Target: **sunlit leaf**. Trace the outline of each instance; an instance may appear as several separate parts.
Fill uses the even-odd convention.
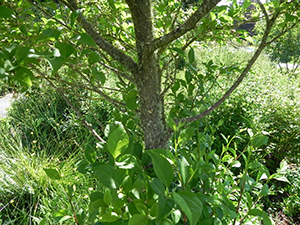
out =
[[[177,203],[183,211],[187,216],[189,220],[191,225],[196,225],[202,213],[203,207],[203,205],[199,198],[193,193],[188,191],[183,191],[179,192],[173,192],[173,195],[175,203]]]
[[[55,180],[60,180],[61,178],[60,174],[59,173],[56,169],[49,169],[43,168],[43,169],[49,178]]]
[[[78,43],[91,46],[96,47],[97,47],[97,46],[93,38],[89,35],[85,33],[81,33],[83,34],[80,34],[80,39],[79,37]]]
[[[150,150],[148,150],[148,152],[150,155],[152,159],[154,170],[157,176],[166,187],[169,187],[171,183],[174,176],[174,172],[172,166],[168,160],[163,156]]]

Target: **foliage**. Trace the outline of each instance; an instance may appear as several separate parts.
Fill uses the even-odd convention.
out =
[[[22,139],[23,135],[11,127],[7,119],[1,120],[0,133],[0,204],[0,224],[56,224],[53,214],[59,211],[63,207],[65,211],[71,213],[73,209],[79,214],[81,209],[88,208],[88,199],[86,198],[87,188],[93,188],[94,181],[82,175],[74,170],[75,163],[82,158],[82,152],[78,151],[71,154],[63,162],[58,159],[63,157],[58,151],[53,151],[54,154],[48,155],[43,151],[35,152],[22,145]],[[43,167],[52,168],[60,168],[60,173],[64,178],[64,182],[58,182],[50,180],[45,173]],[[72,199],[68,199],[66,191],[70,186],[74,189]],[[65,138],[64,142],[69,143],[71,140]],[[74,209],[69,205],[72,200]]]
[[[9,120],[14,125],[14,129],[18,131],[22,137],[22,145],[25,146],[33,152],[38,152],[42,151],[50,155],[54,154],[56,150],[59,155],[69,154],[78,151],[79,142],[82,145],[95,145],[95,141],[90,133],[81,123],[77,118],[75,112],[71,110],[61,95],[51,88],[45,86],[40,89],[35,88],[21,96],[13,102],[12,107],[9,112]],[[98,125],[96,121],[101,121],[103,127],[109,119],[109,110],[107,104],[96,101],[85,101],[84,105],[77,97],[76,102],[84,113],[84,108],[92,104],[91,110],[85,113],[85,117],[88,122],[91,123],[94,129],[98,129],[100,134],[102,128]],[[69,98],[73,100],[78,96],[74,92],[69,94]],[[94,117],[94,111],[97,111],[97,115]],[[63,140],[71,140],[68,142]]]
[[[253,152],[267,142],[267,137],[260,135],[254,136],[249,129],[251,140],[240,155],[236,149],[229,147],[229,142],[223,146],[222,155],[217,155],[215,151],[211,149],[214,138],[206,133],[197,131],[194,127],[183,130],[175,128],[177,136],[174,140],[174,147],[171,151],[164,149],[147,150],[141,158],[141,149],[137,143],[132,142],[121,123],[117,123],[108,127],[108,140],[113,139],[117,144],[112,147],[108,142],[103,148],[110,156],[108,162],[100,162],[94,157],[88,157],[79,164],[78,170],[84,173],[92,173],[98,179],[97,191],[90,194],[90,210],[89,223],[93,224],[98,221],[102,224],[188,224],[213,224],[217,223],[234,224],[238,221],[242,223],[249,221],[258,222],[263,220],[265,224],[272,224],[267,214],[262,210],[259,200],[271,191],[268,183],[273,179],[284,180],[285,167],[281,168],[276,174],[269,174],[268,169],[253,158]],[[57,179],[54,171],[47,175],[53,179]]]

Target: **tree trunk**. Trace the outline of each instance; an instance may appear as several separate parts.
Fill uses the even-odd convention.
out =
[[[135,83],[136,83],[140,99],[140,113],[141,125],[144,135],[144,140],[146,149],[164,148],[165,144],[166,129],[165,124],[164,108],[163,99],[161,95],[161,75],[158,61],[155,52],[149,51],[149,43],[154,40],[153,18],[152,11],[151,0],[126,0],[127,3],[130,9],[135,29],[136,45],[138,56],[138,71],[134,75]]]

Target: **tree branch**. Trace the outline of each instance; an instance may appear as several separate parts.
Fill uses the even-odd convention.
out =
[[[186,122],[190,123],[198,120],[201,119],[212,112],[215,109],[221,105],[236,89],[242,81],[243,81],[247,74],[250,70],[255,62],[262,52],[265,47],[266,47],[268,43],[267,40],[273,26],[275,22],[279,15],[279,13],[277,13],[273,15],[272,19],[268,19],[266,29],[265,31],[261,42],[258,48],[255,53],[249,61],[248,63],[240,75],[235,82],[219,100],[213,104],[213,105],[203,112],[195,116],[186,118],[182,118],[174,121],[178,124]]]
[[[61,89],[55,86],[55,84],[49,80],[48,81],[52,87],[56,89],[61,95],[68,105],[75,111],[77,115],[81,120],[81,121],[84,125],[92,134],[96,139],[102,143],[106,143],[106,141],[102,139],[98,133],[90,126],[84,118],[84,116],[80,111],[80,110],[75,107],[69,100]]]
[[[187,21],[169,33],[161,37],[154,39],[149,45],[149,51],[153,52],[157,49],[162,47],[168,44],[182,36],[186,33],[194,28],[200,20],[206,16],[221,0],[204,0],[200,7],[194,12]]]
[[[133,59],[104,39],[94,28],[91,23],[87,21],[87,20],[83,15],[81,12],[76,20],[81,24],[83,28],[94,40],[98,47],[102,49],[104,51],[114,59],[120,63],[132,73],[136,72],[138,68],[137,64]],[[68,0],[68,3],[67,3],[63,1],[63,2],[66,6],[70,8],[71,11],[75,11],[79,9],[77,5],[76,0]]]

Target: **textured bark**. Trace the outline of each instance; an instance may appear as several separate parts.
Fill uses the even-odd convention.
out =
[[[166,132],[163,99],[161,95],[161,75],[158,61],[154,52],[149,51],[149,44],[154,38],[153,20],[152,11],[151,0],[126,0],[127,3],[130,9],[135,29],[136,43],[136,47],[138,55],[138,66],[139,64],[138,72],[134,74],[135,82],[136,83],[140,99],[140,109],[141,127],[144,133],[144,140],[146,149],[153,149],[165,146],[164,145],[165,130]]]

